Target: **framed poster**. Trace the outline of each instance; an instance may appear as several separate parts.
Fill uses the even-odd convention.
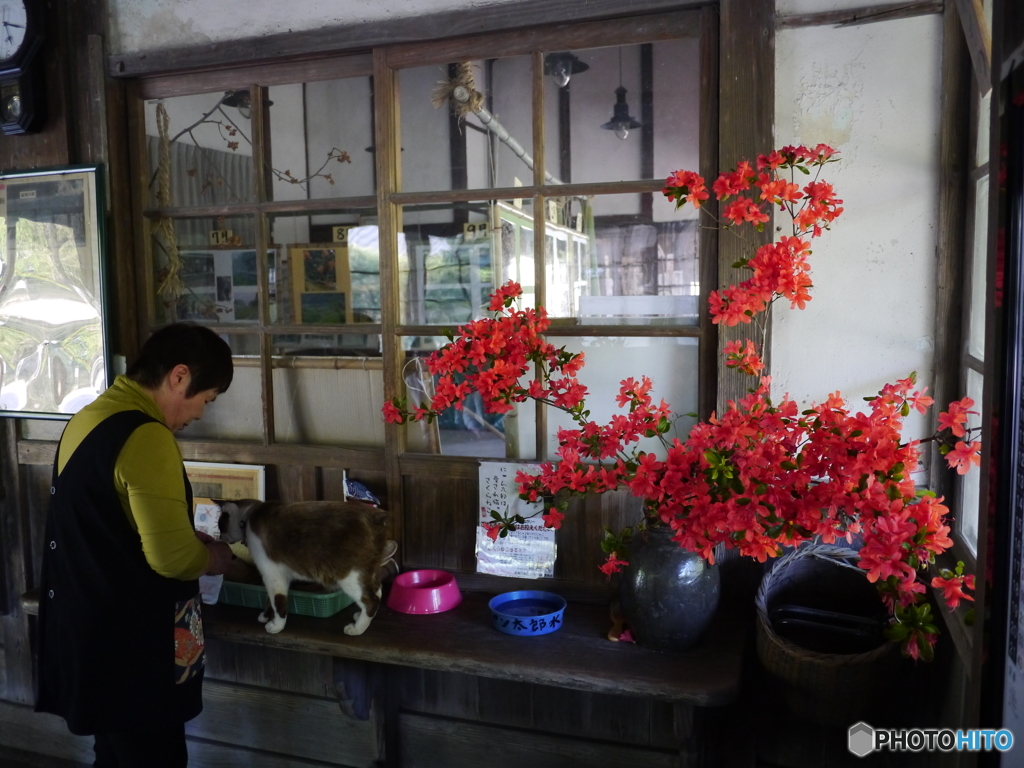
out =
[[[185,470],[193,489],[193,509],[195,530],[216,538],[219,532],[220,507],[213,500],[241,499],[245,498],[265,500],[265,467],[258,465],[185,461]],[[209,604],[216,603],[224,579],[223,575],[199,577],[202,601]],[[231,544],[232,553],[252,565],[251,556],[243,543]]]
[[[191,484],[194,497],[198,498],[227,500],[248,498],[264,500],[265,496],[265,468],[260,465],[184,461],[185,470]]]
[[[0,174],[0,407],[0,416],[68,418],[97,397],[110,382],[100,205],[103,194],[99,166],[43,172]]]
[[[351,276],[347,245],[340,243],[294,245],[289,248],[289,259],[291,267],[295,319],[297,323],[313,325],[329,325],[353,323]]]
[[[185,291],[178,300],[177,315],[179,320],[251,323],[258,322],[257,254],[255,249],[211,247],[202,249],[180,251],[181,268],[180,275]],[[271,320],[275,321],[277,249],[271,248],[267,250]]]

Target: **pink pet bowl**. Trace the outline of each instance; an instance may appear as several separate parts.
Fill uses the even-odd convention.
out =
[[[462,601],[462,596],[451,573],[440,570],[415,570],[399,574],[394,579],[386,602],[389,608],[399,612],[410,614],[428,614],[444,612],[458,606]]]

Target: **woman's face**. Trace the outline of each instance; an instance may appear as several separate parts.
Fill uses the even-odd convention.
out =
[[[168,421],[167,426],[174,432],[181,430],[193,421],[200,419],[203,415],[206,404],[214,401],[218,394],[218,389],[210,389],[201,392],[191,397],[185,397],[181,399],[179,407],[174,414],[174,422],[171,421],[171,414],[164,414]]]
[[[178,365],[167,375],[159,388],[153,392],[153,396],[164,417],[164,422],[171,431],[176,432],[182,429],[190,423],[202,417],[206,404],[215,400],[218,394],[218,389],[208,389],[191,396],[186,395],[191,381],[191,373],[186,365]]]

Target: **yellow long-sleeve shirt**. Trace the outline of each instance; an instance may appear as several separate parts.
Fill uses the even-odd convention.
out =
[[[196,578],[207,570],[209,551],[196,537],[188,516],[180,450],[172,432],[164,425],[162,413],[150,395],[138,383],[119,375],[113,385],[71,419],[61,440],[58,472],[62,472],[69,458],[85,437],[99,424],[114,413],[129,410],[141,410],[161,422],[144,424],[134,431],[122,447],[115,464],[114,478],[115,488],[130,525],[139,532],[146,561],[159,575],[186,581]]]

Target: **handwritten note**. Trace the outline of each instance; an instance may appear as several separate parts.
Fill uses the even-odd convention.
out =
[[[540,515],[530,518],[535,513],[543,510],[542,504],[527,502],[519,498],[515,477],[519,470],[529,471],[533,465],[505,462],[481,462],[479,476],[480,511],[477,530],[476,551],[478,572],[508,577],[529,578],[552,577],[556,552],[555,530],[546,528]],[[505,537],[492,542],[483,524],[492,522],[491,509],[505,515],[519,514],[528,519]]]

